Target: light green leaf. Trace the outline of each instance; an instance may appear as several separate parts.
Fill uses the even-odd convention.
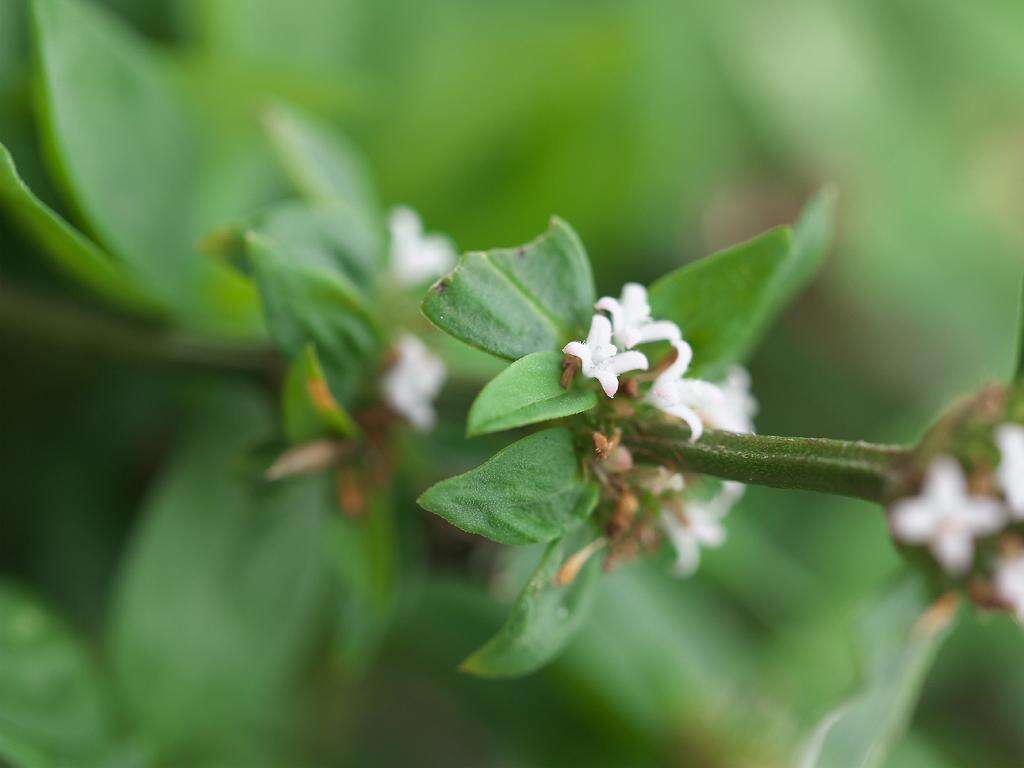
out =
[[[537,670],[557,657],[584,622],[592,605],[600,569],[600,557],[592,556],[569,585],[555,586],[553,580],[566,558],[580,547],[588,543],[585,535],[569,535],[549,544],[538,565],[515,602],[506,622],[494,636],[460,665],[461,670],[483,677],[502,678],[523,676]],[[590,530],[581,530],[591,538],[595,535]]]
[[[346,404],[353,397],[362,383],[364,370],[380,348],[380,332],[359,290],[337,270],[308,262],[308,256],[262,234],[250,232],[246,236],[246,252],[262,297],[267,327],[276,344],[288,355],[297,356],[311,343],[315,344],[332,391]]]
[[[956,613],[955,605],[939,603],[928,610],[926,591],[920,579],[907,580],[874,607],[864,620],[862,631],[864,666],[864,680],[860,690],[852,699],[824,717],[805,746],[799,762],[800,768],[881,768],[893,744],[902,734],[912,715],[927,673],[941,644],[950,632]]]
[[[676,322],[694,349],[693,375],[712,379],[722,375],[730,364],[741,360],[749,354],[783,308],[813,276],[822,261],[831,232],[835,195],[826,189],[811,200],[801,215],[795,233],[787,228],[777,228],[746,242],[697,261],[663,276],[651,286],[649,296],[654,317]]]
[[[297,684],[312,662],[329,599],[329,571],[322,547],[326,521],[334,512],[326,476],[264,483],[248,469],[244,454],[270,431],[270,419],[259,398],[247,390],[220,391],[199,409],[173,462],[146,505],[121,578],[112,629],[112,656],[122,699],[145,741],[156,748],[160,763],[188,754],[190,763],[206,764],[204,760],[250,764],[293,764],[275,753],[284,736],[297,725]]]
[[[558,352],[534,352],[513,363],[485,386],[471,406],[468,417],[467,435],[472,436],[494,432],[580,413],[596,406],[599,399],[593,390],[576,388],[563,389],[560,384],[563,356]]]
[[[514,248],[469,253],[462,256],[455,269],[432,286],[423,302],[423,311],[436,326],[464,342],[500,357],[514,360],[536,351],[557,350],[589,324],[595,299],[592,270],[582,244],[570,225],[554,217],[547,232],[528,244]]]
[[[423,508],[444,518],[459,528],[505,544],[526,544],[552,541],[573,529],[593,511],[598,499],[597,485],[584,481],[569,431],[563,428],[551,428],[523,438],[500,451],[478,467],[463,474],[440,482],[422,494],[418,501]]]
[[[55,768],[62,765],[90,765],[110,748],[111,728],[109,706],[103,684],[90,658],[69,631],[38,603],[11,584],[0,584],[0,763],[6,764],[4,757],[22,768]]]
[[[80,0],[33,0],[33,7],[41,85],[41,124],[50,158],[78,210],[100,242],[133,269],[143,286],[178,306],[196,300],[196,284],[202,263],[192,248],[191,198],[197,177],[196,146],[181,92],[156,53],[105,10]]]
[[[369,171],[358,150],[338,131],[295,109],[279,104],[266,111],[264,122],[270,140],[294,186],[310,200],[316,203],[347,206],[364,227],[379,227],[380,215]]]
[[[282,393],[282,406],[285,437],[291,442],[295,443],[307,441],[329,434],[351,437],[359,433],[359,427],[348,413],[335,400],[324,376],[314,344],[310,344],[291,362]]]
[[[13,222],[19,225],[27,235],[33,238],[57,269],[103,298],[120,307],[143,314],[152,315],[159,314],[158,304],[143,293],[126,269],[74,228],[32,193],[19,176],[12,157],[6,148],[0,143],[0,201]]]

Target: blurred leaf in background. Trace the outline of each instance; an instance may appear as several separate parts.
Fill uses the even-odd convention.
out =
[[[256,296],[196,252],[197,237],[277,204],[291,193],[260,124],[269,104],[281,99],[348,133],[367,155],[380,200],[409,203],[469,250],[527,242],[554,213],[573,222],[594,261],[600,295],[653,277],[783,222],[823,180],[840,185],[839,246],[823,276],[751,361],[764,431],[911,442],[948,398],[1007,370],[1023,256],[1024,7],[1002,0],[928,5],[910,0],[681,4],[671,0],[547,2],[188,0],[44,0],[34,16],[49,39],[33,42],[27,0],[0,1],[0,137],[32,193],[118,258],[152,274],[163,299],[179,301],[175,286],[215,272],[200,295],[213,325],[227,332],[260,333]],[[317,727],[306,719],[321,667],[295,668],[302,648],[327,646],[334,611],[361,614],[361,598],[341,606],[313,572],[319,491],[303,483],[257,495],[232,458],[268,419],[271,405],[242,396],[215,418],[200,406],[209,378],[144,374],[70,353],[18,346],[0,330],[2,570],[41,595],[45,610],[15,589],[17,611],[44,617],[42,638],[61,647],[55,676],[72,681],[58,711],[94,725],[61,729],[63,755],[85,754],[108,725],[88,657],[105,673],[105,616],[113,610],[118,687],[145,737],[176,760],[196,739],[221,756],[251,735],[245,748],[292,756],[287,725],[318,764],[413,765],[435,755],[473,765],[787,765],[796,743],[859,679],[846,628],[865,595],[889,582],[899,564],[877,510],[857,502],[754,488],[729,520],[730,545],[709,554],[697,579],[677,584],[654,565],[621,570],[603,583],[590,618],[562,659],[537,676],[505,685],[467,678],[454,667],[498,629],[506,611],[492,597],[513,598],[490,551],[424,519],[411,502],[430,482],[479,464],[495,444],[463,441],[463,421],[432,439],[409,439],[405,456],[417,486],[394,488],[407,592],[379,659],[364,682],[327,683]],[[1024,665],[1019,629],[1001,619],[960,622],[945,646],[891,766],[1020,765],[1024,682],[1005,671]],[[0,267],[6,284],[14,278],[57,296],[89,301],[40,267],[38,246],[0,217]],[[443,404],[453,423],[464,415],[475,388],[452,386]],[[21,731],[3,743],[11,758],[30,766],[38,748]],[[194,701],[220,714],[198,723],[188,715]],[[16,681],[0,685],[0,703],[20,700]],[[173,697],[149,693],[179,680]],[[181,431],[198,420],[216,433]]]

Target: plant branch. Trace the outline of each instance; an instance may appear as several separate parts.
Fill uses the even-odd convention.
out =
[[[0,285],[0,336],[33,347],[60,348],[71,354],[93,356],[159,366],[227,374],[274,378],[280,375],[282,362],[277,352],[267,345],[207,337],[118,317],[83,308],[64,301],[25,293]]]
[[[902,492],[902,480],[898,469],[910,453],[905,448],[866,443],[813,438],[792,438],[708,431],[697,443],[690,443],[688,428],[681,426],[657,424],[647,427],[641,432],[625,436],[622,441],[638,459],[650,461],[682,471],[691,471],[726,479],[778,488],[814,491],[846,496],[883,503]]]

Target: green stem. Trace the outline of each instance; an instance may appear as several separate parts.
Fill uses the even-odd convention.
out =
[[[23,293],[7,287],[0,287],[0,336],[30,346],[58,347],[69,353],[173,368],[274,378],[280,374],[281,362],[279,355],[267,345],[206,337],[103,314],[61,301]]]
[[[883,503],[902,492],[899,467],[909,454],[906,448],[865,443],[813,438],[792,438],[709,431],[696,443],[690,443],[688,428],[681,426],[657,424],[622,439],[637,459],[661,464],[680,471],[696,472],[726,479],[778,488],[814,491],[858,498]]]

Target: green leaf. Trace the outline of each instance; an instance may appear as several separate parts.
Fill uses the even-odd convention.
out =
[[[575,388],[563,389],[560,384],[563,356],[558,352],[534,352],[513,363],[485,386],[471,406],[468,417],[467,436],[473,436],[494,432],[580,413],[596,406],[599,399],[593,390]]]
[[[366,670],[390,622],[396,594],[396,556],[394,540],[394,501],[390,492],[382,490],[374,493],[365,514],[356,518],[336,514],[328,521],[325,539],[329,562],[335,572],[339,594],[336,600],[336,629],[333,639],[333,648],[343,668],[351,674],[358,674]]]
[[[291,364],[282,390],[282,406],[285,437],[291,442],[295,443],[307,441],[329,434],[351,437],[359,433],[359,427],[349,414],[338,404],[331,392],[324,376],[314,344],[309,344]]]
[[[91,660],[76,639],[45,609],[15,586],[0,583],[0,764],[7,758],[12,764],[26,768],[55,768],[60,765],[90,765],[110,747],[111,727],[109,707],[104,686]]]
[[[271,143],[294,186],[312,202],[347,206],[362,225],[371,228],[379,226],[380,214],[369,171],[358,150],[339,132],[292,108],[277,103],[265,113],[264,122]]]
[[[297,356],[312,342],[316,345],[333,393],[346,403],[356,394],[363,381],[365,369],[380,348],[380,332],[359,290],[336,269],[309,263],[305,254],[259,233],[249,232],[246,236],[246,249],[262,298],[268,330],[277,345],[288,355]]]
[[[370,291],[383,267],[381,236],[377,230],[367,227],[366,223],[353,214],[349,207],[337,204],[323,204],[315,205],[294,201],[289,201],[274,206],[258,217],[251,228],[287,245],[294,252],[301,257],[303,263],[339,270],[363,291]]]
[[[146,315],[160,314],[159,305],[143,292],[124,268],[35,196],[19,176],[13,159],[6,147],[0,144],[0,201],[10,217],[29,236],[33,238],[56,268],[101,297],[122,308]]]
[[[444,518],[459,528],[505,544],[526,544],[552,541],[573,529],[593,511],[598,499],[598,489],[595,484],[584,481],[569,431],[563,428],[551,428],[526,437],[506,447],[475,469],[436,484],[417,500],[423,508]]]
[[[564,561],[575,549],[588,543],[583,536],[571,535],[549,543],[538,565],[516,600],[506,622],[494,636],[459,665],[461,670],[481,677],[504,678],[526,675],[547,664],[560,654],[584,622],[592,605],[600,569],[600,557],[591,557],[569,585],[557,586],[552,582]],[[591,539],[595,534],[586,530]]]
[[[835,195],[827,189],[811,200],[801,215],[795,233],[787,228],[777,228],[746,242],[697,261],[663,276],[650,287],[649,297],[654,317],[676,322],[694,350],[693,375],[716,379],[733,363],[744,359],[753,349],[782,309],[813,276],[822,261],[831,232]]]
[[[146,505],[121,578],[112,629],[112,656],[122,699],[141,734],[159,752],[155,762],[175,762],[182,753],[197,765],[218,757],[221,763],[295,764],[274,753],[285,734],[301,724],[296,687],[313,662],[329,598],[330,574],[323,548],[325,521],[334,513],[327,476],[264,483],[247,468],[246,451],[270,431],[269,414],[253,391],[220,390],[200,406],[172,463]]]
[[[455,269],[432,286],[423,302],[423,311],[436,326],[464,342],[500,357],[514,360],[536,351],[557,350],[589,324],[595,299],[592,270],[582,244],[570,225],[555,217],[546,233],[522,247],[469,253],[462,256]]]
[[[195,142],[181,92],[160,59],[146,43],[95,4],[71,0],[33,0],[34,19],[41,78],[41,125],[49,155],[77,210],[102,243],[133,269],[143,286],[177,306],[196,301],[196,283],[202,263],[192,247],[191,198],[198,178]]]
[[[853,698],[823,718],[804,748],[799,764],[801,768],[878,768],[885,764],[888,751],[902,734],[911,717],[928,671],[940,646],[951,630],[956,613],[956,608],[940,603],[928,610],[926,590],[919,579],[906,581],[874,607],[864,620],[862,631],[865,678],[860,690]]]

